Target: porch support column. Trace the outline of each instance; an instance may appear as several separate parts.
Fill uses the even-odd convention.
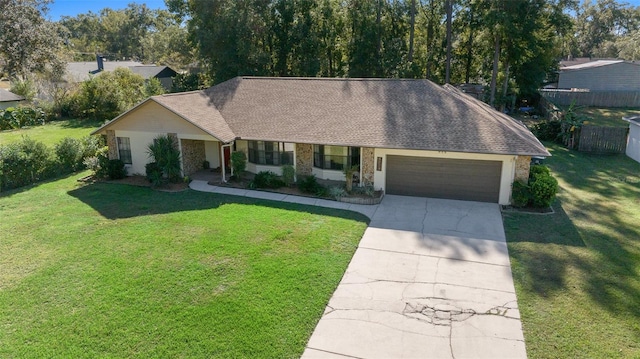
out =
[[[119,158],[117,142],[115,132],[114,130],[107,130],[106,133],[106,140],[108,148],[108,158],[111,160],[117,159]]]
[[[313,158],[313,145],[309,144],[305,144],[295,143],[295,154],[296,172],[298,176],[309,176],[312,174]]]
[[[364,185],[373,185],[374,181],[375,158],[374,156],[375,148],[369,148],[363,147],[361,150],[361,158],[362,166],[360,171],[362,176],[361,183]]]
[[[525,183],[528,183],[530,168],[531,156],[517,156],[515,163],[515,173],[514,180],[517,181],[519,180]]]

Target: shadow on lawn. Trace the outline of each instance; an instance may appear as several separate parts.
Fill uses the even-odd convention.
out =
[[[579,189],[589,194],[582,198],[570,197],[568,192],[559,193],[570,213],[565,212],[560,198],[554,206],[556,214],[534,218],[508,214],[504,217],[510,253],[517,263],[514,269],[514,276],[519,276],[525,289],[544,297],[551,296],[560,291],[581,291],[589,295],[592,301],[608,311],[640,319],[640,286],[638,266],[640,259],[640,226],[636,226],[628,219],[629,209],[622,204],[624,199],[640,198],[640,184],[616,181],[618,177],[637,175],[637,164],[626,164],[626,159],[619,157],[586,155],[553,146],[554,157],[548,162],[556,176],[564,181],[572,188]],[[574,223],[581,223],[578,228]]]
[[[57,120],[53,122],[61,122],[63,128],[97,128],[103,125],[105,121],[89,119],[85,119],[69,118],[71,119]]]
[[[315,214],[344,218],[368,223],[369,219],[365,216],[354,212],[329,208],[302,205],[298,204],[256,199],[245,197],[233,196],[201,192],[190,190],[172,193],[157,191],[149,188],[122,184],[94,183],[77,188],[67,193],[93,208],[106,218],[111,219],[119,219],[150,215],[198,210],[213,209],[226,204],[242,204],[305,212]]]
[[[533,292],[542,297],[550,297],[561,291],[573,291],[576,286],[590,296],[593,302],[610,311],[640,318],[640,305],[637,300],[640,296],[640,285],[638,287],[637,256],[615,237],[608,234],[594,231],[583,236],[573,224],[559,203],[555,203],[556,223],[548,223],[550,219],[534,220],[539,225],[537,238],[515,237],[508,226],[511,220],[505,215],[505,223],[509,244],[509,252],[518,264],[514,270],[514,277],[521,277],[520,281],[527,291]],[[629,239],[638,241],[640,234],[630,234]],[[559,224],[561,225],[559,233],[551,233],[553,228]],[[518,246],[527,242],[536,244],[532,246]],[[536,230],[534,225],[524,231]],[[616,223],[615,216],[610,216],[610,220]]]

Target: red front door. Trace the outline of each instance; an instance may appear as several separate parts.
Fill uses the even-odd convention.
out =
[[[230,167],[230,148],[228,145],[227,147],[223,147],[224,151],[224,163],[226,168],[229,169]]]

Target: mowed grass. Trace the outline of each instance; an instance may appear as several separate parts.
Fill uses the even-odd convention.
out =
[[[0,131],[0,145],[12,143],[20,141],[23,136],[28,136],[37,141],[42,142],[51,147],[58,143],[65,137],[80,138],[90,135],[91,132],[99,127],[102,124],[90,121],[72,120],[63,120],[59,121],[49,122],[42,126],[36,126],[28,128],[13,130]]]
[[[595,156],[568,150],[560,146],[547,144],[553,156],[546,161],[560,184],[558,199],[554,206],[556,213],[552,215],[505,214],[504,219],[509,251],[529,358],[640,358],[640,165],[623,155]]]
[[[366,217],[350,212],[197,192],[164,193],[145,188],[113,184],[79,185],[76,180],[81,174],[0,195],[0,358],[103,357],[180,358],[291,358],[300,356],[331,295],[341,278],[366,227]]]
[[[585,107],[580,107],[575,111],[579,114],[585,115],[590,118],[585,123],[589,125],[609,127],[624,127],[628,129],[629,123],[621,119],[624,117],[628,117],[640,115],[640,108],[607,108]]]

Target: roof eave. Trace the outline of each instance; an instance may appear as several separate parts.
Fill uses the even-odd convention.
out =
[[[122,118],[148,102],[152,101],[186,121],[199,129],[215,138],[217,140],[223,143],[228,143],[233,142],[236,138],[226,140],[221,138],[191,121],[184,116],[165,105],[155,99],[156,95],[152,97],[150,97],[134,106],[128,110],[102,126],[91,133],[90,135],[101,134],[110,126]]]
[[[304,140],[297,140],[277,138],[270,138],[238,137],[234,140],[251,141],[280,142],[287,143],[319,145],[372,148],[400,150],[430,151],[435,152],[446,152],[459,153],[480,154],[506,156],[535,156],[548,157],[552,156],[546,149],[543,151],[537,151],[508,152],[486,151],[475,151],[452,149],[421,147],[413,147],[386,145],[379,145],[356,143],[321,142]]]

